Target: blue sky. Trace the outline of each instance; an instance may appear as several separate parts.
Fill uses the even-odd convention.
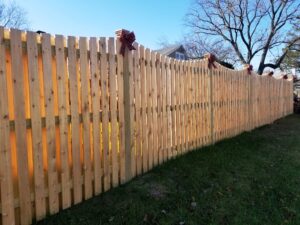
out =
[[[58,34],[90,37],[91,36],[114,36],[114,32],[119,28],[123,28],[134,31],[138,42],[152,49],[156,49],[160,47],[158,44],[159,40],[165,39],[172,43],[181,40],[184,33],[184,16],[191,4],[192,0],[130,0],[126,1],[118,0],[72,0],[15,0],[15,2],[24,8],[27,12],[31,30],[42,30],[52,34]]]

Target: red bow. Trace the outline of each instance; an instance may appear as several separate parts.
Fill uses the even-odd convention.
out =
[[[251,75],[252,70],[253,72],[253,67],[250,63],[250,65],[248,65],[247,70],[249,75]]]
[[[208,67],[210,70],[213,66],[213,68],[217,68],[215,64],[214,63],[216,60],[216,58],[214,54],[208,54]]]
[[[121,54],[124,56],[126,47],[131,51],[131,50],[135,50],[135,47],[133,45],[135,39],[136,41],[134,32],[130,32],[127,30],[120,30],[117,34],[117,36],[122,44],[121,46],[120,53]]]
[[[274,73],[273,71],[272,71],[268,73],[268,76],[272,77]]]
[[[284,79],[288,79],[288,75],[284,75],[283,78]]]

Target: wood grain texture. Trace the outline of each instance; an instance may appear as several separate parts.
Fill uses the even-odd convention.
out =
[[[87,53],[88,49],[87,42],[87,38],[82,37],[79,41],[80,57],[80,72],[81,88],[80,92],[81,102],[80,108],[81,107],[82,118],[83,144],[83,151],[84,163],[83,167],[84,179],[84,198],[87,199],[91,198],[93,194],[92,183],[92,178],[91,149],[91,145],[90,141],[91,139],[90,135],[91,131],[90,114],[90,76],[88,63],[88,57]]]
[[[117,110],[117,76],[116,72],[115,51],[115,42],[114,38],[109,38],[108,41],[109,66],[109,70],[110,96],[110,104],[111,126],[111,134],[110,138],[111,144],[112,172],[112,186],[115,187],[119,185],[119,172],[118,151],[117,141],[118,139],[118,131]]]
[[[68,37],[68,65],[70,85],[70,102],[72,126],[71,125],[72,147],[72,161],[73,167],[72,171],[73,179],[73,190],[74,204],[80,203],[82,200],[82,180],[81,182],[82,169],[80,155],[80,139],[79,128],[80,130],[79,123],[79,94],[78,73],[78,69],[76,53],[76,37]]]
[[[28,163],[28,157],[27,153],[28,151],[26,135],[25,108],[24,77],[22,57],[21,31],[17,30],[11,30],[11,70],[13,82],[14,104],[14,111],[15,131],[16,139],[17,157],[18,179],[18,187],[20,203],[20,216],[21,224],[27,225],[31,223],[32,215],[32,210],[30,196],[29,172]]]
[[[6,57],[5,47],[3,41],[0,44],[0,55],[2,56],[0,59],[0,122],[0,141],[1,145],[0,150],[0,184],[1,196],[2,212],[1,210],[2,218],[2,224],[10,224],[12,225],[16,223],[15,219],[14,204],[14,199],[12,169],[12,162],[10,136],[9,121],[8,100],[7,73],[6,75]],[[4,37],[4,29],[0,26],[0,39],[2,40]],[[37,211],[38,216],[42,216],[44,212],[42,207],[41,211]],[[40,176],[37,175],[38,183],[40,180]],[[43,203],[42,200],[38,205]]]
[[[34,181],[35,201],[35,205],[36,217],[38,221],[46,216],[46,207],[44,193],[45,192],[43,156],[42,135],[41,116],[41,112],[40,95],[36,93],[40,88],[40,84],[38,70],[38,53],[36,37],[36,33],[28,32],[27,35],[27,43],[28,65],[29,80],[30,96],[30,107],[31,119],[32,129],[31,127],[32,135],[32,139],[34,170]]]
[[[95,195],[102,193],[102,176],[100,152],[101,152],[100,141],[100,117],[99,113],[100,109],[100,85],[99,87],[100,79],[99,64],[97,56],[98,48],[98,42],[96,38],[90,38],[89,42],[90,58],[90,62],[91,84],[91,89],[92,111],[92,119],[93,123],[92,127],[93,133],[93,149],[94,177],[94,191]]]
[[[68,151],[70,147],[68,142],[69,134],[68,111],[67,113],[68,105],[67,107],[68,97],[68,79],[66,69],[66,57],[63,50],[64,48],[64,37],[58,34],[55,39],[56,63],[56,74],[58,93],[58,106],[59,112],[58,114],[60,123],[59,124],[60,136],[59,140],[60,146],[61,175],[62,195],[62,208],[65,209],[71,206],[71,192],[69,183],[70,179],[69,156],[68,158],[69,153]]]

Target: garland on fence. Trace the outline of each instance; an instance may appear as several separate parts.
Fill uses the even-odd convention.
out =
[[[126,47],[131,51],[132,50],[136,50],[134,46],[133,45],[134,41],[136,40],[134,32],[131,32],[127,30],[121,29],[123,30],[121,30],[117,32],[117,36],[122,44],[120,50],[120,54],[125,55],[125,51]]]
[[[208,67],[210,70],[213,66],[213,68],[217,68],[215,64],[214,63],[216,60],[216,56],[213,54],[210,53],[205,56],[208,58]]]

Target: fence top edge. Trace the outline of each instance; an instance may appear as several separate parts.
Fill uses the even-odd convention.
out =
[[[4,40],[10,40],[10,35],[12,30],[21,32],[21,38],[22,42],[27,42],[27,34],[30,33],[36,33],[37,43],[37,44],[41,44],[41,39],[43,35],[50,35],[51,45],[55,47],[55,39],[58,37],[62,37],[64,40],[64,44],[67,49],[67,40],[70,36],[75,38],[76,45],[78,50],[79,48],[79,39],[83,39],[87,40],[96,38],[98,40],[102,39],[100,38],[105,38],[106,40],[113,39],[117,40],[117,38],[113,37],[101,37],[103,36],[96,37],[92,36],[90,37],[78,36],[74,36],[70,35],[66,36],[61,34],[57,34],[53,35],[49,33],[43,32],[41,31],[40,33],[32,31],[28,31],[11,28],[7,28],[0,25],[0,29],[3,30],[4,34]],[[190,61],[197,63],[202,63],[202,65],[204,69],[208,69],[208,59],[205,57],[197,59],[181,60],[175,59],[160,53],[156,50],[153,50],[137,42],[134,42],[134,46],[136,46],[140,51],[140,47],[145,51],[149,51],[150,54],[154,53],[156,54],[156,58],[160,58],[160,60],[163,56],[165,60],[165,63],[169,62],[170,63],[177,63],[182,64],[183,62]],[[215,61],[216,68],[225,71],[227,71],[239,74],[246,74],[247,72],[247,68],[239,69],[233,69],[226,67],[219,63],[220,62]],[[252,77],[264,77],[266,76],[259,75],[254,71],[252,71],[251,74]],[[289,79],[284,79],[272,76],[273,79],[278,80],[283,80],[291,82],[293,81]],[[214,68],[210,69],[214,71]]]

